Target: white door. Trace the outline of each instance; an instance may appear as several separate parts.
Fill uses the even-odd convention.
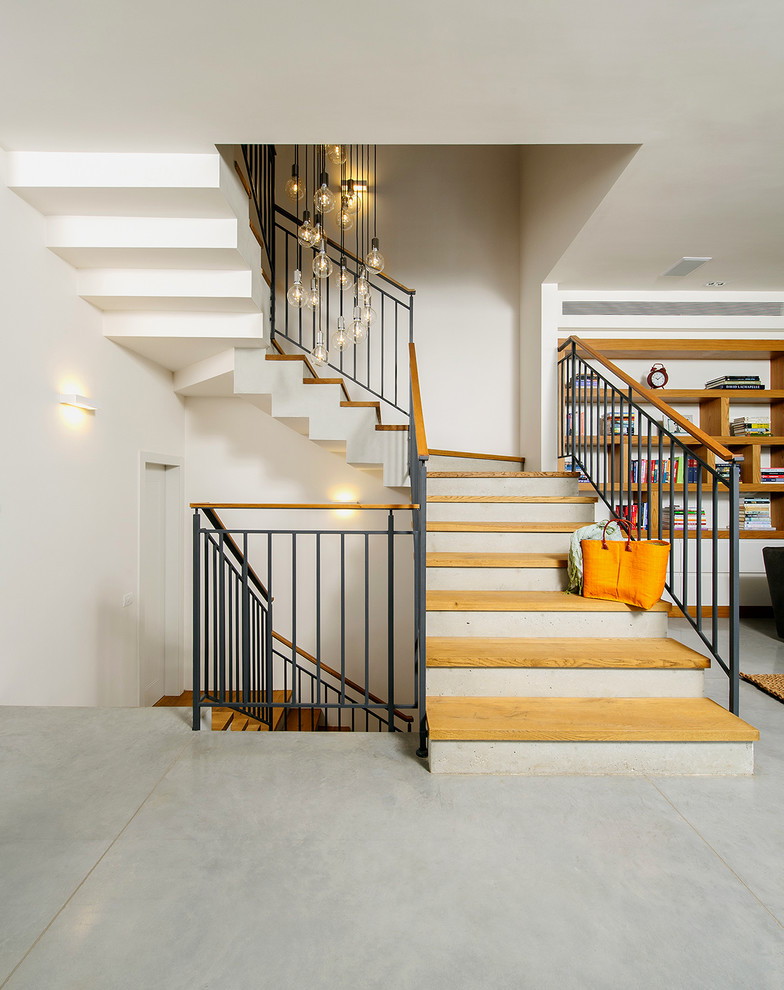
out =
[[[150,707],[164,695],[166,654],[166,465],[147,463],[144,467],[142,487],[141,524],[140,595],[139,609],[140,627],[140,704]]]

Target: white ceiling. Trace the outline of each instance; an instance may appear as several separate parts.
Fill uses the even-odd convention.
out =
[[[18,0],[5,6],[0,43],[0,145],[13,150],[206,151],[218,143],[340,140],[408,144],[641,144],[639,152],[555,268],[551,277],[573,288],[696,288],[710,279],[725,279],[728,289],[784,289],[784,5],[778,0],[594,0],[590,3],[561,0],[401,0],[383,5],[335,0],[249,3],[245,0],[150,0],[108,5],[105,0]],[[711,255],[715,260],[685,279],[661,279],[657,276],[683,255]]]

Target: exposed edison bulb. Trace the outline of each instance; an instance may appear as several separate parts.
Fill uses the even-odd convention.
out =
[[[371,243],[371,249],[366,256],[365,263],[367,267],[371,272],[380,273],[384,269],[385,259],[379,248],[379,238],[373,237]]]
[[[342,315],[338,317],[336,330],[332,337],[331,343],[333,347],[342,352],[353,342],[353,337],[351,337],[346,329],[344,317]]]
[[[285,183],[285,191],[287,196],[295,202],[301,200],[305,194],[304,185],[300,183],[296,170],[296,165],[292,165],[292,171],[291,178]]]
[[[303,214],[303,222],[298,229],[298,240],[301,245],[307,247],[312,246],[314,242],[315,229],[311,221],[309,212],[306,210]]]
[[[320,248],[313,261],[313,272],[316,277],[320,279],[324,279],[329,277],[333,270],[333,264],[331,260],[327,255],[325,251],[325,245],[323,239],[320,242]]]
[[[314,195],[314,207],[316,212],[323,215],[332,211],[335,206],[335,201],[333,193],[329,189],[329,180],[327,172],[322,172],[320,178],[320,184]]]
[[[287,297],[289,304],[297,308],[302,308],[305,303],[306,290],[301,281],[301,270],[295,270],[293,283],[288,290]]]
[[[368,328],[373,325],[376,319],[376,311],[372,308],[370,295],[365,297],[365,302],[360,308],[360,317],[363,324]]]
[[[317,309],[320,303],[320,293],[315,278],[311,280],[310,289],[306,290],[304,298],[304,307],[314,310]]]
[[[352,320],[350,325],[349,332],[355,343],[360,343],[367,337],[367,325],[362,321],[360,308],[356,305],[354,308]]]
[[[314,364],[319,366],[324,365],[328,362],[328,353],[327,348],[324,342],[323,333],[320,329],[316,333],[316,338],[315,345],[311,353],[311,359]]]
[[[338,281],[340,290],[343,292],[350,292],[354,287],[354,280],[352,274],[346,267],[345,263],[341,263],[340,272]]]
[[[346,187],[346,191],[343,198],[344,201],[343,205],[345,210],[352,215],[356,215],[361,209],[362,202],[359,194],[356,190],[354,184],[354,180],[348,180]]]
[[[344,196],[341,205],[341,206],[336,213],[335,218],[338,227],[345,231],[350,230],[354,225],[354,218],[350,212],[345,207],[345,198]]]
[[[347,160],[347,155],[345,146],[340,144],[334,144],[330,145],[326,145],[326,154],[329,161],[336,165],[341,165]]]
[[[370,285],[364,267],[361,271],[356,283],[356,293],[360,300],[360,301],[370,293]]]

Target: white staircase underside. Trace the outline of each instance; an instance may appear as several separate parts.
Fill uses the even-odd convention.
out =
[[[406,433],[377,431],[374,409],[343,406],[340,386],[304,384],[302,362],[266,362],[264,350],[270,343],[266,325],[271,293],[262,273],[260,246],[250,226],[249,200],[233,159],[220,154],[105,154],[10,152],[6,157],[8,185],[46,217],[46,246],[77,270],[76,282],[79,295],[104,313],[105,337],[161,365],[174,373],[174,389],[183,396],[240,397],[327,449],[345,456],[350,465],[381,473],[387,486],[402,487],[407,482]]]

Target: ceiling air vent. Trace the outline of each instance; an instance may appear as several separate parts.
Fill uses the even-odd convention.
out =
[[[711,257],[684,257],[669,269],[661,274],[662,276],[671,277],[682,277],[691,273],[699,267],[712,259]]]
[[[784,302],[724,302],[720,301],[704,302],[619,301],[564,301],[562,311],[563,316],[710,316],[733,317],[781,317],[784,313]]]

